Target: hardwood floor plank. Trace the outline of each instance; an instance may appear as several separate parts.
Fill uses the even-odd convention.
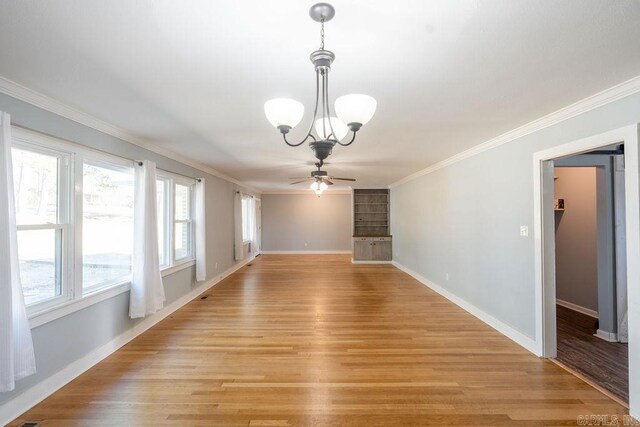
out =
[[[504,426],[575,425],[580,414],[626,414],[626,409],[549,361],[540,359],[391,265],[352,265],[348,255],[263,255],[207,292],[207,300],[195,299],[14,421],[11,425],[33,420],[47,426],[398,426]]]

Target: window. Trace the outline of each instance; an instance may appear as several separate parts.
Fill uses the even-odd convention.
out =
[[[192,179],[162,171],[158,171],[157,185],[158,201],[158,222],[160,257],[160,264],[166,267],[194,259],[194,229],[193,218],[194,180]]]
[[[254,220],[254,216],[253,201],[250,197],[243,197],[241,202],[242,204],[242,217],[243,241],[247,242],[252,240],[252,225]]]
[[[68,270],[69,223],[69,167],[70,159],[68,154],[31,146],[16,145],[12,150],[12,157],[18,246],[19,272],[25,299],[27,305],[42,304],[67,297],[69,285],[66,279]]]
[[[179,184],[175,184],[174,195],[175,205],[174,228],[175,232],[174,249],[174,260],[179,261],[192,257],[192,194],[192,186],[188,186]]]
[[[82,252],[82,281],[84,290],[94,290],[129,280],[131,272],[133,241],[134,172],[132,168],[102,161],[86,160],[83,165]]]
[[[131,276],[133,250],[134,180],[133,161],[92,150],[34,132],[18,128],[12,128],[12,159],[18,246],[19,272],[29,316],[36,316],[44,322],[69,311],[76,301],[85,300],[78,308],[124,291]],[[157,185],[157,206],[159,259],[162,270],[191,265],[195,254],[193,209],[195,180],[158,170]],[[40,317],[43,313],[56,313]]]

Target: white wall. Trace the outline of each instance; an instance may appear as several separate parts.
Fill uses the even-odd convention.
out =
[[[555,198],[561,198],[565,200],[565,212],[555,212],[556,226],[556,296],[561,300],[598,312],[597,228],[596,167],[555,167]]]
[[[309,194],[265,194],[261,195],[262,203],[262,250],[266,252],[273,251],[349,251],[351,247],[352,228],[351,219],[351,194],[331,194],[331,190],[327,190],[320,198],[309,190]]]

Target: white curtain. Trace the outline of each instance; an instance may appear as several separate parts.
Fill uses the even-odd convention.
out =
[[[15,382],[36,372],[35,358],[32,337],[26,310],[19,273],[19,265],[17,247],[17,239],[11,149],[11,127],[9,114],[0,111],[0,255],[0,312],[0,392],[12,391],[15,387]]]
[[[134,238],[132,274],[130,297],[130,318],[144,317],[155,312],[163,307],[165,296],[160,269],[158,239],[156,168],[155,163],[150,161],[144,161],[142,165],[136,164],[135,171],[134,224]]]
[[[205,280],[207,275],[206,268],[206,222],[205,199],[205,179],[200,179],[196,181],[195,188],[195,247],[196,269],[196,280],[200,282]]]
[[[251,242],[251,252],[254,256],[257,252],[258,248],[258,240],[257,221],[257,217],[258,213],[257,208],[257,203],[255,197],[250,199],[251,222],[250,226],[251,234],[250,238]]]
[[[236,192],[234,198],[234,242],[235,260],[239,261],[244,259],[243,236],[242,208],[242,195],[240,192]]]

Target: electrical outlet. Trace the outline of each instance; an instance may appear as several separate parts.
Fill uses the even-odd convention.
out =
[[[445,276],[446,281],[449,281],[449,273],[446,273]]]
[[[217,271],[218,267],[218,263],[215,263],[215,268]]]
[[[528,226],[524,225],[520,226],[520,236],[526,237],[529,235],[529,231]]]

